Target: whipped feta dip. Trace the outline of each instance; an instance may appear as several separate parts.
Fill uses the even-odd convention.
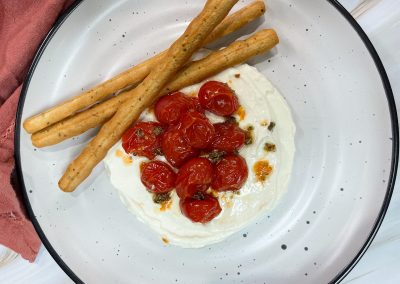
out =
[[[109,151],[104,161],[110,177],[111,182],[117,191],[124,205],[142,221],[156,231],[165,242],[187,248],[197,248],[219,242],[248,225],[254,222],[274,206],[286,190],[291,174],[295,150],[294,138],[295,132],[295,126],[289,107],[284,99],[277,90],[257,69],[246,64],[232,67],[208,79],[227,83],[235,92],[239,100],[241,107],[235,116],[241,128],[245,129],[252,128],[253,140],[250,145],[244,145],[240,150],[239,154],[245,158],[249,172],[247,181],[240,190],[239,194],[232,192],[218,192],[218,197],[222,211],[216,218],[205,224],[195,223],[190,220],[181,213],[179,205],[179,198],[174,190],[171,194],[171,200],[166,204],[161,205],[154,202],[151,194],[147,191],[140,178],[140,164],[149,160],[145,157],[129,156],[124,150],[120,141]],[[260,161],[267,161],[272,170],[264,181],[260,181],[254,166]],[[204,82],[184,88],[182,92],[188,95],[197,95],[198,91]],[[154,113],[149,109],[142,113],[140,120],[147,121],[156,121]],[[224,119],[206,111],[206,115],[212,123],[222,122]],[[274,145],[273,150],[267,151],[265,145]],[[156,159],[165,161],[164,157],[157,155]]]

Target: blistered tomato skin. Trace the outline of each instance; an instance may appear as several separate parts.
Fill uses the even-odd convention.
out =
[[[215,134],[210,147],[214,150],[225,151],[223,152],[232,153],[239,150],[244,144],[246,136],[245,132],[241,128],[240,129],[236,123],[227,121],[229,122],[218,123],[214,124]]]
[[[193,222],[204,223],[210,222],[213,219],[219,215],[222,210],[219,203],[218,199],[212,196],[205,194],[202,199],[188,198],[180,200],[180,204],[181,212],[188,218]]]
[[[197,99],[189,97],[184,94],[180,92],[174,92],[174,93],[166,95],[160,98],[156,103],[154,108],[154,112],[157,119],[160,123],[164,124],[173,125],[178,123],[181,116],[184,112],[190,109],[194,109],[201,112],[201,107]]]
[[[193,110],[189,110],[183,114],[180,120],[182,130],[188,143],[193,147],[199,149],[203,149],[208,147],[214,137],[215,132],[214,127],[210,122],[207,117],[203,114]]]
[[[163,126],[159,123],[155,122],[137,122],[123,134],[122,139],[122,147],[124,148],[125,152],[130,154],[147,157],[149,159],[153,159],[157,154],[161,153],[161,143],[164,130]]]
[[[142,166],[141,173],[141,180],[144,185],[149,192],[154,193],[166,193],[171,191],[175,188],[176,175],[172,168],[166,163],[161,161],[153,161],[146,163]]]
[[[213,178],[211,186],[214,190],[219,191],[235,191],[240,189],[246,181],[248,176],[248,170],[246,162],[244,158],[239,155],[228,155],[220,160],[214,167]]]
[[[213,167],[210,161],[206,158],[198,157],[190,160],[181,167],[178,172],[176,182],[176,189],[177,195],[181,198],[187,198],[192,197],[199,192],[205,192],[209,187],[211,183],[213,174]]]
[[[226,84],[221,82],[215,81],[209,81],[204,83],[200,89],[198,95],[201,106],[205,109],[215,114],[222,116],[227,116],[231,115],[237,111],[239,107],[238,99],[236,95],[232,89]]]
[[[184,163],[193,157],[197,156],[199,153],[199,151],[188,144],[187,140],[185,138],[184,133],[180,130],[180,125],[176,125],[168,128],[168,130],[164,133],[162,141],[162,151],[165,157],[169,163],[173,166],[178,168]]]
[[[201,105],[197,96],[195,97],[189,97],[189,99],[191,103],[190,109],[192,109],[203,114],[204,114],[204,109]]]

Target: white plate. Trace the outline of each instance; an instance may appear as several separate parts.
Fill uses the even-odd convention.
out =
[[[381,223],[393,189],[398,153],[398,126],[393,97],[383,66],[368,39],[348,13],[335,1],[282,0],[269,2],[265,18],[238,33],[242,35],[264,27],[275,27],[282,41],[272,53],[251,62],[269,78],[285,97],[292,109],[297,128],[295,165],[288,191],[276,208],[263,218],[221,243],[201,249],[184,249],[173,246],[164,246],[157,235],[133,216],[122,204],[111,185],[101,164],[76,194],[62,193],[57,187],[57,181],[70,160],[77,155],[93,133],[44,149],[33,149],[29,137],[20,126],[24,119],[69,97],[113,75],[167,47],[184,29],[188,22],[200,9],[204,1],[155,1],[102,0],[77,3],[56,25],[41,47],[32,66],[21,97],[16,130],[16,159],[21,182],[25,187],[25,201],[39,235],[54,258],[74,281],[90,283],[217,283],[221,282],[268,283],[323,283],[340,281],[364,253]],[[241,0],[235,9],[249,2]]]

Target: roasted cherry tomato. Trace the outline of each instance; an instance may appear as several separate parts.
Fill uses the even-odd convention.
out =
[[[182,114],[186,111],[190,109],[194,109],[200,111],[201,107],[198,101],[194,98],[189,97],[184,94],[180,92],[174,92],[176,93],[169,94],[162,97],[157,101],[154,108],[154,112],[156,117],[158,121],[164,124],[177,124]]]
[[[182,130],[186,138],[188,143],[193,147],[198,149],[202,149],[207,147],[211,142],[214,136],[215,131],[213,125],[209,121],[205,115],[196,111],[192,110],[188,110],[188,111],[184,113],[180,120]]]
[[[122,146],[126,152],[126,153],[130,153],[135,155],[144,156],[152,160],[156,155],[161,154],[161,142],[164,130],[161,124],[156,122],[137,122],[123,134],[122,139]]]
[[[199,101],[198,97],[197,96],[195,97],[188,97],[191,102],[191,105],[190,109],[194,109],[196,111],[204,114],[204,110]]]
[[[224,191],[233,190],[231,191],[239,190],[243,185],[247,179],[248,175],[248,170],[246,162],[244,158],[238,155],[228,155],[220,160],[214,167],[213,178],[211,186],[214,190],[219,191]]]
[[[177,195],[181,198],[185,198],[192,197],[198,193],[204,192],[208,189],[210,185],[212,180],[212,176],[213,168],[211,163],[207,158],[198,157],[190,160],[183,165],[179,170],[176,181],[176,189]]]
[[[149,192],[156,193],[165,193],[171,191],[175,186],[176,175],[172,168],[166,163],[161,161],[153,161],[146,163],[142,166],[141,171],[141,180]]]
[[[214,197],[207,194],[203,194],[202,199],[188,198],[180,200],[180,204],[181,212],[189,219],[194,222],[206,223],[210,221],[220,214],[222,210],[219,203],[218,199]]]
[[[204,83],[200,89],[198,95],[201,106],[205,109],[211,112],[221,116],[227,116],[231,115],[239,108],[239,104],[238,99],[236,95],[232,89],[226,84],[221,82],[215,81],[209,81]]]
[[[244,144],[246,136],[245,131],[238,127],[236,123],[227,121],[229,122],[226,122],[214,124],[215,133],[214,138],[211,143],[211,148],[217,150],[224,151],[228,153],[231,153],[238,150]]]
[[[198,155],[199,151],[188,144],[186,138],[185,140],[184,134],[181,130],[179,125],[171,127],[164,133],[162,141],[162,151],[165,157],[170,164],[175,167],[179,167],[188,160],[193,157]]]

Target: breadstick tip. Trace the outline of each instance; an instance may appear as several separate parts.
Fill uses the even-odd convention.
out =
[[[274,29],[270,29],[272,35],[276,42],[277,45],[280,41],[279,37],[275,30]]]
[[[59,188],[64,192],[68,192],[69,193],[74,191],[76,187],[72,186],[71,185],[68,181],[68,177],[63,176],[59,181],[58,184]]]
[[[32,128],[31,121],[29,118],[27,119],[23,122],[23,127],[27,133],[31,134],[32,132],[33,134]]]
[[[267,10],[267,6],[263,0],[258,0],[253,3],[256,5],[258,5],[262,13],[263,13]]]

